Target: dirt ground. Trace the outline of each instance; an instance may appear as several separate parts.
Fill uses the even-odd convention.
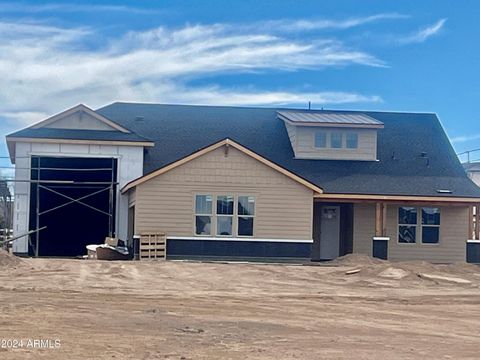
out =
[[[285,359],[480,359],[480,267],[465,264],[439,265],[418,262],[390,263],[358,256],[349,256],[343,260],[317,266],[276,264],[173,262],[105,262],[90,260],[41,259],[17,259],[0,253],[0,359]],[[12,340],[24,343],[12,350]],[[34,346],[33,340],[45,340],[41,345]]]

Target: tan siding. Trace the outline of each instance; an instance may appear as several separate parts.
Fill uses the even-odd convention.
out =
[[[162,231],[171,236],[194,236],[194,195],[198,193],[243,195],[254,195],[256,199],[256,209],[254,238],[312,239],[313,192],[304,186],[235,149],[230,147],[227,158],[222,147],[137,186],[136,203],[136,231]]]
[[[421,244],[421,233],[418,233],[420,226],[417,231],[417,242],[414,244],[398,244],[398,206],[388,206],[387,211],[387,235],[390,236],[389,249],[389,260],[422,260],[439,263],[452,262],[460,262],[465,261],[466,242],[468,231],[468,207],[447,206],[440,209],[441,213],[440,239],[438,244]],[[374,234],[374,227],[375,209],[374,205],[355,205],[354,218],[354,252],[371,255],[372,243],[372,237]]]
[[[296,147],[297,147],[296,142],[296,137],[297,127],[287,123],[285,123],[286,128],[288,135],[289,136],[293,151],[294,151],[296,157],[296,155],[297,150]]]
[[[302,127],[298,126],[296,134],[296,150],[295,154],[297,158],[335,159],[368,160],[376,160],[377,138],[377,131],[374,129],[355,129],[333,128],[326,128]],[[344,148],[340,149],[333,149],[329,148],[321,149],[315,148],[314,141],[315,131],[321,131],[334,132],[338,131],[342,132],[346,132],[350,131],[358,133],[358,149],[348,149]]]
[[[361,204],[354,204],[354,220],[353,243],[353,252],[367,255],[372,256],[372,236],[374,235],[375,223],[375,208],[373,205]]]

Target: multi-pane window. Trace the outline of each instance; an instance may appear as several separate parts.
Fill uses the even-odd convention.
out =
[[[315,147],[320,148],[326,148],[327,146],[327,133],[324,131],[317,131],[315,134]]]
[[[350,132],[346,133],[346,147],[350,149],[354,149],[358,148],[358,134],[354,132]]]
[[[223,195],[221,196],[217,196],[217,205],[216,210],[217,218],[216,216],[217,224],[217,235],[226,236],[231,236],[233,233],[233,226],[234,204],[234,197],[230,195]]]
[[[238,215],[238,236],[253,236],[253,228],[255,212],[255,197],[251,196],[238,196],[238,209],[237,207]]]
[[[417,212],[417,209],[414,207],[399,207],[398,212],[398,222],[399,226],[398,231],[398,243],[415,243],[416,241]]]
[[[359,142],[359,137],[357,132],[352,131],[348,132],[338,131],[331,131],[319,130],[314,133],[314,144],[315,148],[321,148],[344,149],[344,148],[351,149],[357,149]]]
[[[439,242],[440,217],[440,209],[431,207],[433,208],[422,208],[422,243],[435,244]]]
[[[195,235],[211,235],[212,215],[212,195],[196,195],[195,200]]]
[[[216,197],[211,195],[195,195],[195,235],[212,235],[212,233],[218,236],[254,236],[254,227],[255,209],[256,201],[254,196],[244,195],[235,196],[233,195],[217,195]]]
[[[440,226],[440,209],[432,207],[414,208],[416,207],[399,207],[398,214],[398,243],[416,243],[417,234],[421,234],[421,242],[424,244],[436,244],[439,242]]]
[[[331,148],[342,148],[343,138],[343,133],[337,132],[333,132],[331,133],[330,142]]]

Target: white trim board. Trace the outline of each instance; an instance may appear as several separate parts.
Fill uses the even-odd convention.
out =
[[[171,239],[172,240],[202,240],[215,241],[250,242],[266,242],[289,243],[313,243],[313,239],[270,239],[254,238],[240,237],[242,238],[234,237],[206,237],[200,236],[196,237],[182,236],[167,236],[167,240]]]

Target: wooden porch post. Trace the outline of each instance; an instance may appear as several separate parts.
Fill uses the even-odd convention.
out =
[[[382,219],[383,215],[382,208],[382,204],[378,202],[376,203],[375,220],[375,236],[378,237],[382,236],[383,223]]]
[[[475,211],[475,238],[476,240],[480,240],[479,236],[480,234],[480,204],[476,204]]]
[[[382,236],[386,237],[387,235],[387,205],[388,204],[384,203],[382,205],[383,209],[382,210]]]
[[[468,239],[472,239],[475,237],[474,232],[474,223],[473,219],[474,215],[473,206],[470,205],[469,207],[468,218],[469,216],[468,223]]]

